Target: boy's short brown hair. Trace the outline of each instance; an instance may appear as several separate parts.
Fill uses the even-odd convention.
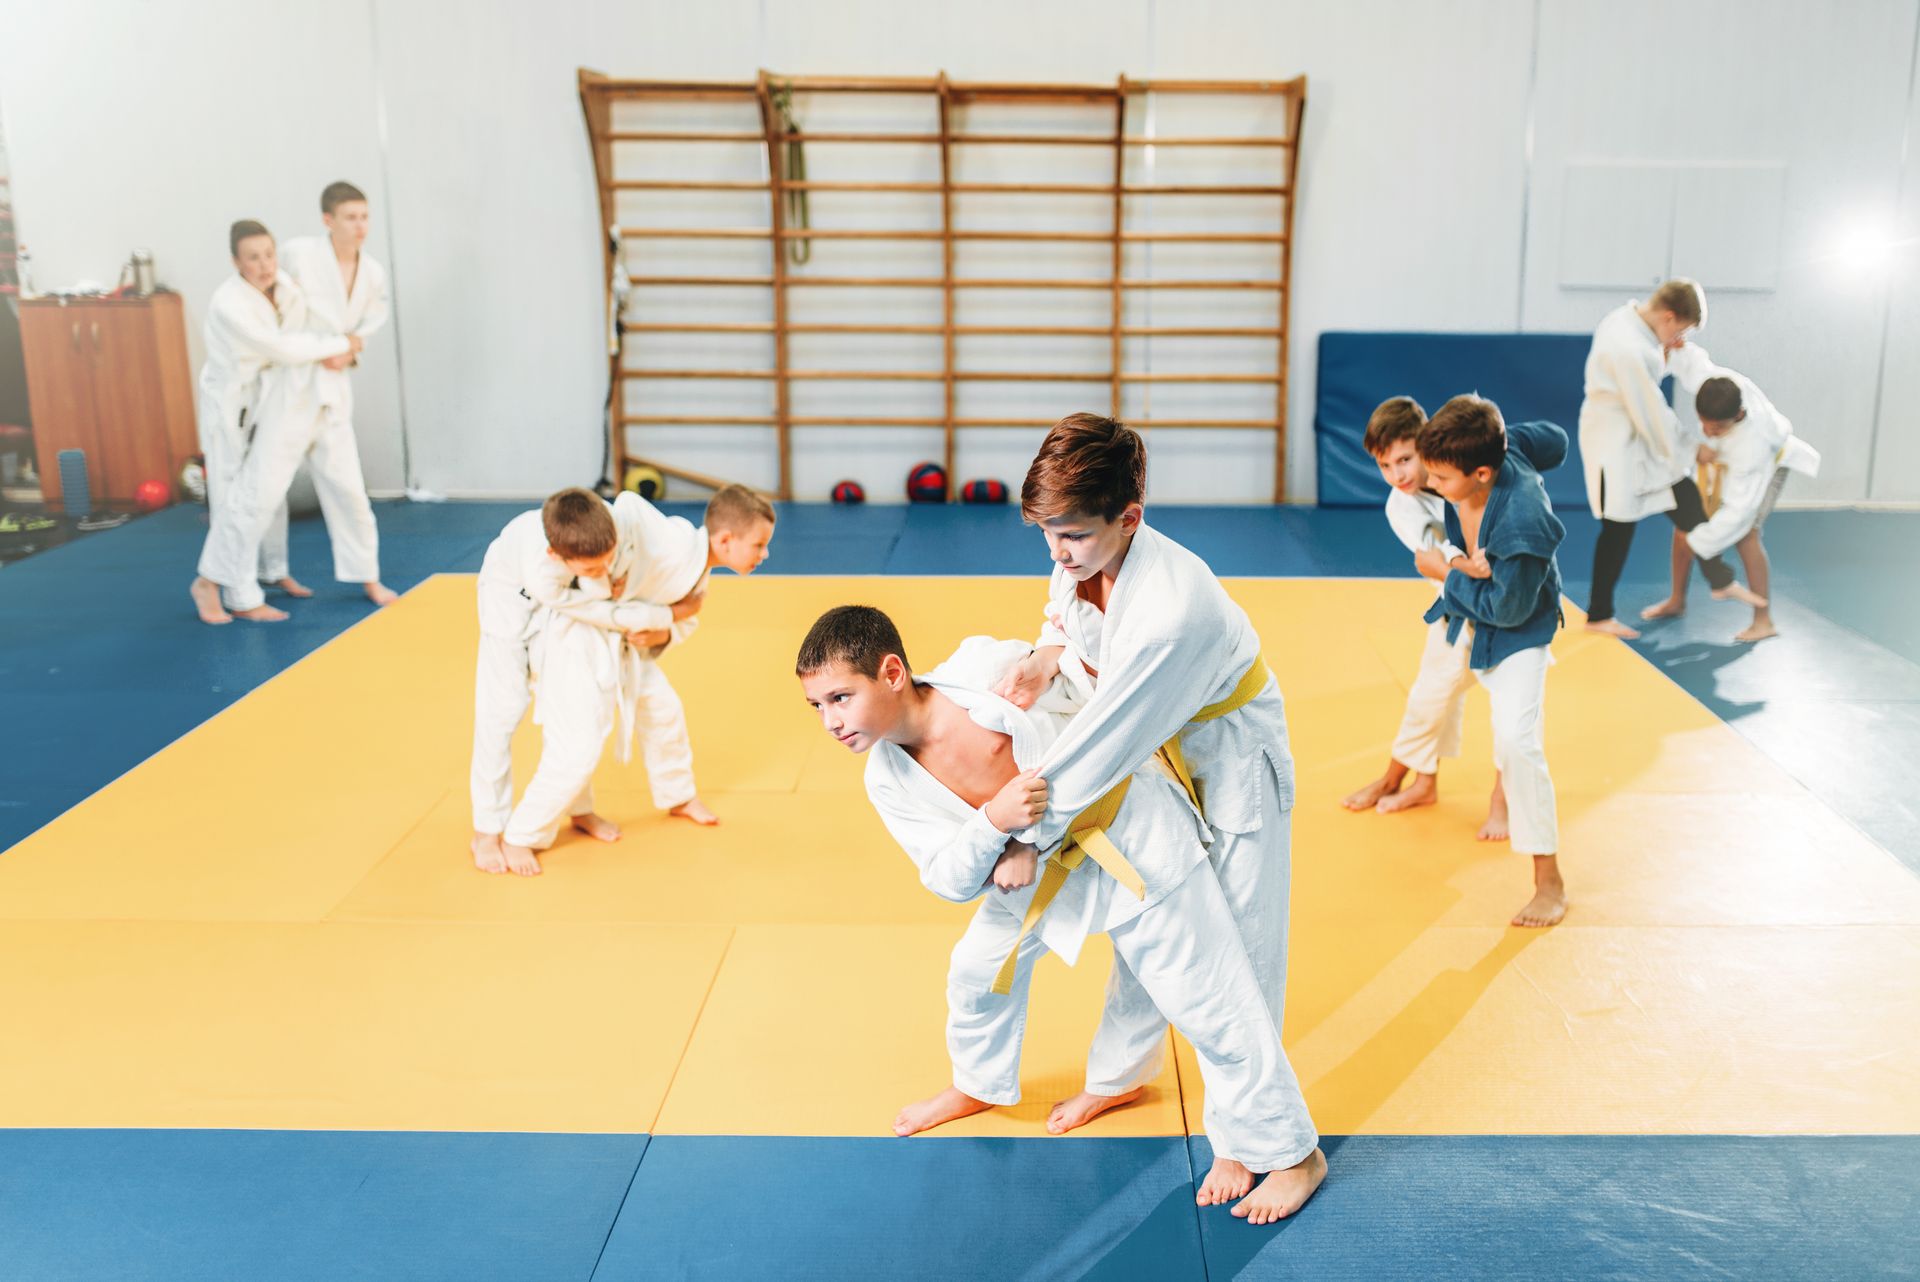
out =
[[[609,507],[599,496],[584,488],[573,487],[556,492],[546,500],[542,509],[542,526],[550,548],[565,560],[598,558],[614,549],[617,541],[617,532]]]
[[[765,497],[743,485],[729,484],[717,491],[708,502],[705,513],[704,522],[708,529],[744,534],[756,521],[763,520],[772,524],[776,518],[775,509]]]
[[[322,213],[328,215],[334,214],[339,205],[355,201],[367,203],[367,197],[357,186],[345,181],[336,181],[327,185],[323,190],[320,203]]]
[[[1112,418],[1084,412],[1071,414],[1058,421],[1045,437],[1025,477],[1021,493],[1021,515],[1027,521],[1075,515],[1097,516],[1108,521],[1117,518],[1129,505],[1143,501],[1147,450],[1139,434]]]
[[[796,661],[796,675],[805,677],[837,664],[844,665],[867,677],[875,677],[883,660],[889,654],[897,656],[910,672],[903,643],[894,622],[881,610],[867,605],[845,605],[828,610],[818,618],[801,644]]]
[[[1706,314],[1706,305],[1703,288],[1691,278],[1675,278],[1665,282],[1656,289],[1649,301],[1650,307],[1667,310],[1690,326],[1697,327],[1704,325]]]
[[[1468,394],[1452,398],[1439,409],[1416,436],[1416,450],[1424,461],[1440,463],[1467,474],[1483,466],[1497,470],[1503,465],[1506,449],[1506,435],[1503,419],[1496,404],[1476,395]]]
[[[1703,381],[1696,395],[1695,409],[1699,419],[1711,421],[1729,421],[1737,418],[1743,409],[1743,399],[1739,385],[1732,378],[1716,376]]]
[[[257,236],[265,235],[271,238],[271,233],[263,224],[255,220],[243,219],[231,223],[229,237],[230,255],[237,258],[239,246],[244,240]]]
[[[1428,420],[1422,406],[1410,396],[1397,396],[1381,403],[1370,416],[1363,435],[1363,445],[1369,454],[1379,458],[1393,445],[1403,440],[1414,439]]]

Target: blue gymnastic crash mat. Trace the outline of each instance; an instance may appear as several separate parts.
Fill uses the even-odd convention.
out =
[[[1379,506],[1388,493],[1375,464],[1361,444],[1367,420],[1376,405],[1395,395],[1412,395],[1430,415],[1453,396],[1474,391],[1496,402],[1509,422],[1545,419],[1559,424],[1575,439],[1589,335],[1533,333],[1473,334],[1327,332],[1320,337],[1314,429],[1317,449],[1318,503],[1323,506]],[[1546,475],[1547,489],[1557,509],[1580,508],[1586,503],[1577,438],[1562,466]]]

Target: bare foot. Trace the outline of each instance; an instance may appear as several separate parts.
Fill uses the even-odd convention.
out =
[[[292,597],[304,599],[314,596],[312,590],[290,575],[271,582],[273,586],[277,587]]]
[[[1559,923],[1565,916],[1567,901],[1563,886],[1552,886],[1538,889],[1533,897],[1516,915],[1510,923],[1515,926],[1534,928],[1550,927]]]
[[[219,585],[202,577],[196,577],[190,587],[190,595],[195,605],[198,616],[202,622],[213,625],[226,624],[232,622],[232,617],[221,604]]]
[[[1670,598],[1666,600],[1640,610],[1640,618],[1647,621],[1654,621],[1680,617],[1685,614],[1686,604],[1684,598]]]
[[[907,1106],[900,1111],[892,1125],[896,1136],[905,1137],[968,1116],[990,1109],[994,1106],[967,1095],[956,1088],[950,1086],[934,1096]]]
[[[1376,812],[1385,815],[1421,806],[1434,804],[1437,800],[1437,775],[1415,774],[1413,783],[1396,793],[1381,798],[1375,807]]]
[[[1733,640],[1737,643],[1753,643],[1777,636],[1778,632],[1771,620],[1755,623],[1734,636]]]
[[[1046,1125],[1049,1133],[1058,1135],[1067,1133],[1088,1123],[1105,1111],[1125,1105],[1138,1099],[1144,1092],[1143,1086],[1121,1094],[1110,1096],[1094,1094],[1083,1090],[1067,1100],[1055,1103],[1050,1111]]]
[[[539,861],[532,849],[502,842],[502,850],[508,870],[520,876],[530,876],[539,875],[542,871]]]
[[[1490,800],[1489,810],[1485,821],[1476,834],[1477,840],[1489,842],[1507,841],[1510,835],[1508,809],[1504,793],[1497,791]]]
[[[471,847],[476,867],[483,872],[496,874],[508,872],[508,866],[499,834],[475,833],[471,843]]]
[[[1357,812],[1373,809],[1382,798],[1391,794],[1392,790],[1387,778],[1383,776],[1344,798],[1341,804],[1348,810]]]
[[[668,813],[672,816],[686,818],[702,826],[711,826],[719,824],[719,820],[697,797],[671,809]]]
[[[1598,621],[1589,620],[1585,625],[1585,630],[1612,636],[1625,640],[1639,639],[1639,631],[1621,623],[1616,618]]]
[[[1327,1164],[1323,1153],[1317,1148],[1305,1159],[1289,1169],[1268,1173],[1252,1193],[1233,1207],[1231,1213],[1253,1225],[1263,1225],[1286,1218],[1299,1210],[1325,1180]]]
[[[594,813],[572,816],[572,826],[581,832],[603,842],[617,842],[623,833],[618,825]]]
[[[377,580],[364,585],[365,594],[370,601],[377,606],[383,607],[399,600],[399,595]]]
[[[1759,595],[1740,583],[1734,581],[1723,588],[1712,591],[1712,597],[1716,600],[1734,600],[1739,601],[1755,609],[1763,609],[1768,607],[1769,599]]]
[[[1230,1158],[1216,1157],[1210,1170],[1196,1193],[1196,1204],[1200,1206],[1218,1205],[1245,1197],[1252,1190],[1255,1180],[1253,1173],[1243,1164]]]
[[[272,622],[283,621],[290,617],[287,612],[264,604],[249,609],[232,611],[233,617],[258,622]]]

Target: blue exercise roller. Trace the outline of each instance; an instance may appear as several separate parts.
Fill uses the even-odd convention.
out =
[[[57,458],[65,512],[71,518],[78,520],[90,515],[92,508],[86,455],[82,449],[66,449],[59,452]]]

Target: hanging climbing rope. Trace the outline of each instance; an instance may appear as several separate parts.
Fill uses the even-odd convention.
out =
[[[801,130],[793,113],[791,85],[776,84],[772,87],[771,101],[779,117],[784,138],[782,164],[784,181],[789,184],[806,182],[806,162]],[[782,189],[786,225],[791,229],[810,230],[809,190],[787,186]],[[811,257],[811,243],[807,237],[795,237],[788,240],[787,253],[794,264],[805,264]]]

